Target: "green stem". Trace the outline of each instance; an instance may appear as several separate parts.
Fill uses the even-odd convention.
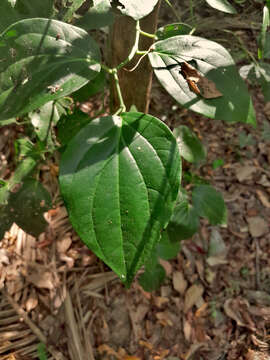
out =
[[[114,78],[116,89],[118,95],[120,106],[119,104],[119,109],[117,111],[114,115],[118,115],[118,114],[126,111],[126,107],[124,103],[120,86],[119,81],[117,70],[117,68],[113,68],[115,69],[112,69],[112,74]]]
[[[148,33],[144,31],[140,30],[140,34],[147,37],[157,39],[157,36],[154,34]]]
[[[140,31],[140,26],[139,21],[136,21],[136,28],[135,41],[130,53],[126,59],[115,68],[118,70],[125,66],[127,63],[131,61],[136,54],[138,49],[140,35],[141,29]]]

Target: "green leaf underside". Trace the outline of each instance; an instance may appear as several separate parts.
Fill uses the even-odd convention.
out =
[[[1,60],[0,65],[0,120],[20,115],[35,109],[50,101],[67,95],[83,86],[97,75],[100,70],[100,54],[99,49],[94,40],[84,30],[59,21],[40,18],[21,20],[12,25],[0,35]]]
[[[186,107],[205,116],[230,122],[245,122],[255,125],[256,121],[253,105],[244,82],[239,75],[232,58],[228,52],[220,45],[212,41],[198,37],[189,35],[180,35],[163,40],[155,43],[155,50],[148,54],[153,68],[156,75],[162,85],[177,102]],[[217,89],[224,95],[218,98],[206,99],[190,90],[188,83],[181,73],[181,61],[189,62],[193,66],[202,74],[215,83]]]
[[[123,14],[131,17],[135,20],[137,20],[141,19],[151,13],[153,10],[158,1],[159,0],[146,0],[148,1],[142,0],[118,0],[119,5],[117,7]]]
[[[196,212],[202,217],[207,218],[212,225],[226,225],[227,221],[227,211],[222,194],[209,185],[199,185],[193,190],[192,195],[193,204]]]
[[[125,284],[129,286],[136,272],[143,264],[159,239],[161,230],[169,220],[178,191],[181,173],[181,164],[176,141],[169,129],[159,120],[151,116],[140,113],[125,113],[120,116],[109,116],[96,119],[82,129],[70,142],[61,160],[60,169],[60,186],[73,226],[87,246],[110,267],[114,270]]]
[[[231,4],[226,0],[205,0],[208,4],[210,6],[216,9],[226,13],[232,14],[236,14],[237,12]]]

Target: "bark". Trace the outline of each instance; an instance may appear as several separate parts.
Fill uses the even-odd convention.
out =
[[[119,70],[118,74],[123,98],[128,112],[132,104],[135,105],[138,110],[147,114],[149,106],[152,81],[152,70],[147,56],[143,59],[138,67],[134,71],[129,72],[124,69],[131,69],[137,62],[140,57],[136,55],[132,61],[123,68]],[[125,16],[117,18],[110,32],[110,67],[115,67],[127,58],[134,43],[135,35],[135,22],[132,18]],[[143,31],[153,34],[156,30],[160,2],[159,1],[152,13],[140,21],[140,26]],[[112,113],[119,108],[119,100],[113,82],[111,83],[111,107]],[[139,50],[148,50],[154,40],[152,39],[141,35],[139,45]]]

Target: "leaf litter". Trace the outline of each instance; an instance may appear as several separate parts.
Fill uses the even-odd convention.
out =
[[[203,177],[223,193],[228,208],[229,216],[227,228],[213,228],[202,218],[199,236],[183,241],[181,250],[176,259],[164,262],[167,278],[161,288],[151,294],[144,291],[136,280],[129,291],[125,289],[114,274],[107,268],[82,244],[69,223],[65,209],[60,201],[46,214],[49,224],[47,231],[36,238],[26,234],[14,223],[0,244],[0,360],[35,358],[38,344],[44,341],[50,359],[75,359],[166,360],[235,360],[269,360],[270,332],[270,257],[269,211],[270,173],[267,167],[269,156],[269,143],[261,137],[260,129],[269,114],[259,91],[255,89],[253,99],[257,111],[258,129],[252,129],[242,124],[227,124],[207,119],[175,106],[173,100],[154,89],[150,112],[158,117],[167,109],[171,127],[180,123],[192,128],[209,149],[207,162],[199,168],[191,168],[196,175]],[[1,178],[6,178],[14,170],[10,167],[14,140],[17,135],[13,127],[8,125],[0,135],[1,161],[0,172]],[[56,172],[50,172],[52,165],[57,169],[58,164],[45,164],[41,170],[43,182],[57,199],[58,195]],[[243,131],[252,136],[256,143],[240,148],[238,134]],[[224,165],[214,170],[211,165],[216,158],[224,160]]]

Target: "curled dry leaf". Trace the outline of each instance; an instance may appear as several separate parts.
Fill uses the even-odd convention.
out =
[[[25,305],[27,313],[28,312],[29,312],[35,308],[38,304],[38,300],[36,292],[33,290],[32,290],[30,295],[27,300]]]
[[[215,83],[199,73],[200,72],[188,63],[186,62],[182,62],[181,65],[181,72],[183,76],[186,80],[188,84],[191,91],[207,99],[217,98],[223,96],[221,92],[217,89]]]
[[[72,240],[70,236],[67,236],[63,238],[62,239],[57,241],[57,251],[60,253],[65,253],[70,247],[72,243]]]
[[[247,300],[238,298],[236,299],[227,299],[224,305],[224,310],[227,316],[232,319],[236,322],[238,326],[244,327],[250,329],[251,331],[255,331],[256,329],[255,325],[248,312],[249,304]]]

